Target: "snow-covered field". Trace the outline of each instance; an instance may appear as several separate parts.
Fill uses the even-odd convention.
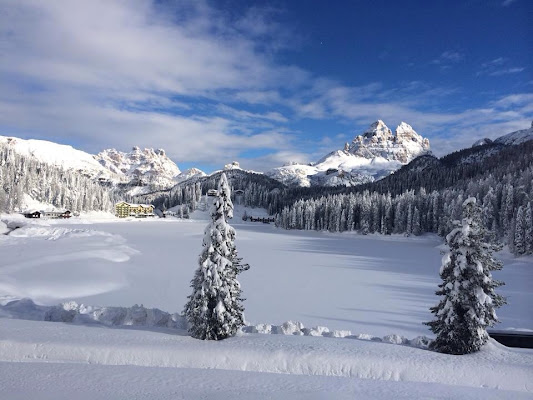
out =
[[[247,334],[218,343],[191,340],[177,324],[112,328],[75,318],[74,324],[21,320],[17,318],[42,319],[43,314],[12,310],[9,306],[0,307],[0,354],[0,399],[57,398],[207,398],[216,392],[222,398],[392,398],[528,398],[532,397],[533,351],[508,349],[492,341],[480,354],[459,357],[440,355],[423,349],[362,339],[394,334],[412,338],[430,333],[422,323],[432,318],[427,308],[436,303],[441,240],[434,236],[407,238],[277,230],[273,225],[241,221],[237,216],[231,224],[236,228],[238,252],[252,268],[241,275],[248,323],[280,325],[287,320],[299,321],[309,328],[317,325],[340,331],[332,334],[322,329],[304,330],[307,335],[339,336],[345,338]],[[26,296],[45,307],[69,300],[94,306],[129,306],[141,304],[173,313],[182,311],[201,247],[205,215],[195,213],[192,220],[118,220],[99,217],[61,221],[40,221],[12,232],[9,236],[0,235],[0,298],[3,305]],[[499,310],[500,329],[533,329],[532,257],[515,259],[503,252],[505,267],[495,276],[507,283],[501,290],[510,303]],[[263,210],[246,210],[250,215],[264,216]],[[278,330],[263,326],[247,332]]]

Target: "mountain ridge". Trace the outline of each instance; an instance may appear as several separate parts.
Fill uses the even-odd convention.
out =
[[[377,120],[365,131],[353,139],[351,143],[346,143],[343,150],[335,150],[320,159],[317,163],[309,164],[300,164],[294,163],[266,171],[267,175],[289,186],[301,186],[305,187],[317,185],[332,186],[354,186],[383,178],[418,156],[430,152],[429,140],[421,136],[407,123],[401,122],[393,133],[382,120]]]

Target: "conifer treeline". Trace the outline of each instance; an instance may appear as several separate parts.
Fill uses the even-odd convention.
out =
[[[495,240],[504,241],[517,254],[533,254],[533,228],[532,207],[533,165],[524,170],[506,174],[498,180],[492,174],[472,181],[466,186],[462,185],[428,193],[423,187],[417,191],[411,190],[393,197],[390,193],[383,194],[366,190],[358,193],[338,194],[303,200],[298,200],[291,205],[285,206],[275,219],[278,226],[288,229],[328,230],[334,232],[357,230],[364,234],[370,233],[418,235],[424,232],[433,232],[443,236],[453,228],[453,221],[460,219],[462,202],[469,197],[475,197],[482,208],[484,225]]]

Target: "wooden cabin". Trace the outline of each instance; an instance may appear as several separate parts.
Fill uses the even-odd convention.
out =
[[[72,213],[68,210],[64,211],[40,211],[42,219],[43,218],[56,219],[62,219],[70,218]]]
[[[28,211],[21,214],[23,214],[25,218],[40,218],[41,216],[41,212],[39,211]]]

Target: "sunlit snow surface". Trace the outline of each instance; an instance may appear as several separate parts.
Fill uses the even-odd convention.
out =
[[[58,384],[65,399],[80,390],[77,398],[124,398],[135,395],[145,398],[199,398],[221,392],[221,398],[390,398],[393,392],[400,398],[522,398],[533,390],[526,382],[533,373],[533,351],[512,352],[494,343],[476,358],[461,357],[463,372],[457,372],[457,359],[410,347],[358,340],[250,334],[222,343],[201,344],[176,331],[116,329],[59,323],[11,320],[1,318],[0,385],[10,399],[53,398]],[[359,334],[381,336],[396,334],[409,338],[430,334],[422,322],[431,318],[428,308],[435,304],[442,245],[441,239],[435,236],[413,238],[278,230],[272,225],[242,221],[237,214],[231,224],[237,229],[237,249],[251,268],[240,276],[245,298],[246,318],[249,323],[281,324],[287,320],[299,321],[309,328],[318,325]],[[195,220],[110,220],[98,219],[43,222],[15,230],[8,236],[0,235],[0,301],[4,304],[15,298],[28,297],[41,304],[52,305],[69,300],[96,306],[129,306],[141,304],[173,313],[182,311],[200,250],[206,215],[194,213]],[[533,258],[513,259],[508,253],[501,253],[506,266],[496,276],[507,283],[501,290],[510,303],[498,311],[502,322],[497,329],[521,328],[533,329],[531,278],[533,274]],[[116,389],[115,380],[136,382],[123,391]],[[468,376],[465,372],[485,362],[487,370]],[[489,365],[498,365],[501,377],[488,377]],[[43,389],[42,398],[28,395],[35,388]],[[264,210],[247,210],[248,214],[263,216]],[[264,372],[292,373],[298,375],[280,376]],[[348,381],[330,376],[337,375],[357,379]],[[97,391],[98,381],[111,380]],[[12,361],[32,361],[22,365]],[[198,384],[204,378],[210,383]],[[521,392],[506,392],[495,388]]]
[[[414,237],[342,234],[280,230],[269,224],[244,222],[237,217],[231,222],[237,231],[237,247],[241,256],[252,268],[240,276],[245,298],[246,320],[252,323],[280,324],[288,320],[302,321],[306,326],[319,325],[381,336],[393,333],[410,337],[430,333],[422,323],[431,318],[428,308],[436,303],[435,291],[439,282],[438,273],[441,261],[441,239],[435,236]],[[92,305],[123,306],[141,304],[171,312],[180,312],[190,291],[189,287],[201,248],[205,220],[152,220],[108,221],[79,224],[74,220],[22,228],[5,237],[0,237],[1,260],[0,296],[30,297],[38,303],[50,305],[69,300]],[[502,322],[497,328],[533,328],[533,317],[528,305],[533,304],[533,295],[529,285],[533,271],[531,258],[513,259],[506,253],[504,270],[496,275],[507,283],[500,291],[508,296],[509,303],[498,312]],[[263,209],[254,213],[264,215]]]

